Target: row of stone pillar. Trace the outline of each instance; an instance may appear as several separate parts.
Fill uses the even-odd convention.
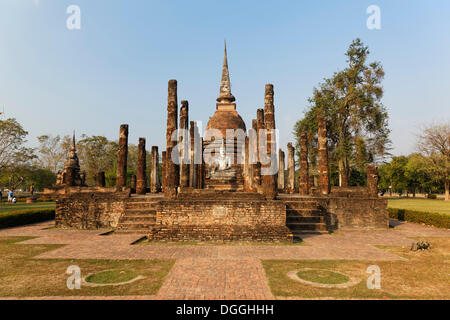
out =
[[[318,123],[318,156],[319,178],[319,193],[326,195],[330,193],[330,188],[328,168],[327,137],[326,122],[323,116],[319,116]],[[291,143],[288,143],[287,148],[288,155],[287,164],[287,179],[285,179],[284,169],[285,161],[285,153],[280,149],[279,156],[278,189],[290,193],[296,193],[295,178],[295,149]],[[308,144],[307,133],[303,132],[300,137],[300,165],[298,181],[298,193],[302,195],[306,195],[311,193],[311,187],[313,187],[313,181],[309,175],[308,154]]]
[[[273,84],[266,84],[265,88],[264,105],[264,109],[257,109],[257,118],[252,120],[252,130],[256,133],[256,137],[246,137],[245,141],[244,158],[244,191],[263,193],[267,200],[274,199],[277,194],[277,174],[261,174],[262,170],[269,170],[272,163],[276,162],[276,153],[271,150],[276,150],[275,137],[275,133],[274,96]],[[271,161],[264,164],[261,163],[260,152],[262,146]],[[265,129],[267,130],[266,143],[263,147],[260,138],[261,138],[259,133]]]
[[[189,105],[187,100],[182,100],[181,103],[179,125],[181,136],[178,137],[178,141],[172,141],[173,132],[178,129],[177,84],[177,80],[170,80],[168,84],[167,128],[166,135],[166,150],[163,154],[163,192],[170,197],[176,196],[179,188],[203,188],[203,163],[202,158],[194,159],[197,157],[202,157],[202,142],[197,124],[193,121],[189,121]],[[180,161],[178,166],[172,159],[172,153],[178,142]],[[189,130],[189,138],[183,135]]]
[[[128,125],[123,123],[120,127],[117,166],[116,187],[119,191],[124,187],[126,187],[127,175],[128,140]],[[146,138],[139,138],[138,149],[137,171],[136,175],[132,177],[131,184],[131,189],[138,194],[146,194],[148,190],[147,185],[146,162],[147,153],[146,150]],[[151,159],[150,188],[150,192],[155,193],[160,191],[160,184],[158,172],[159,162],[158,146],[152,146]],[[103,186],[104,184],[104,172],[103,174]],[[98,184],[101,179],[102,178],[98,178]]]
[[[328,195],[331,191],[329,176],[328,151],[327,148],[327,133],[326,120],[323,113],[318,113],[318,192],[323,195]],[[300,165],[298,183],[298,190],[299,194],[306,195],[311,193],[311,189],[314,184],[314,178],[309,176],[308,153],[308,144],[307,133],[303,132],[300,137],[299,143],[300,147]],[[284,177],[284,153],[280,148],[279,153],[279,158],[278,189],[283,190],[288,193],[292,193],[296,192],[295,185],[295,150],[290,142],[287,147],[288,153],[288,170],[286,184]],[[378,168],[372,164],[367,166],[367,189],[369,197],[377,197],[378,187]]]

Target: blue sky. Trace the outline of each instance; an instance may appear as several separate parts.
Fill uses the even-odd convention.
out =
[[[273,83],[275,87],[276,120],[282,145],[293,140],[292,129],[295,121],[301,118],[313,89],[323,78],[344,67],[346,49],[353,39],[360,37],[371,49],[370,60],[381,61],[386,71],[384,103],[389,110],[394,154],[405,154],[414,151],[414,133],[421,124],[450,118],[450,38],[450,1],[374,1],[355,0],[303,1],[230,1],[60,0],[0,0],[0,110],[4,106],[6,117],[15,117],[29,132],[29,145],[36,145],[36,137],[42,134],[70,134],[74,128],[78,134],[103,135],[116,140],[120,123],[130,124],[130,142],[137,144],[138,137],[146,137],[149,145],[165,146],[164,140],[166,116],[167,80],[178,79],[178,99],[188,99],[190,104],[190,120],[201,120],[205,124],[215,109],[215,100],[218,95],[223,55],[223,39],[227,40],[232,91],[237,100],[237,108],[249,127],[257,109],[263,106],[265,83]],[[74,4],[81,8],[81,30],[66,29],[67,7]],[[381,8],[381,30],[368,30],[366,8],[374,4]]]

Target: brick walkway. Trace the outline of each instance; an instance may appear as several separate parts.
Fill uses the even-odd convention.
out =
[[[176,261],[165,282],[158,293],[158,297],[166,299],[256,299],[260,300],[265,299],[274,299],[266,281],[264,271],[260,260],[253,258],[226,259],[196,258],[183,258]]]
[[[408,223],[397,223],[395,229],[375,231],[362,231],[342,232],[332,235],[316,235],[305,238],[306,245],[278,245],[129,245],[140,237],[133,235],[116,235],[104,236],[98,235],[103,231],[90,231],[45,229],[52,226],[52,221],[29,226],[0,230],[0,236],[34,236],[38,238],[21,242],[21,244],[67,244],[64,247],[41,254],[35,258],[110,259],[177,259],[176,263],[156,296],[140,298],[171,299],[273,299],[260,260],[265,259],[346,259],[369,260],[400,260],[404,258],[376,248],[373,245],[410,245],[413,237],[450,237],[450,231]]]

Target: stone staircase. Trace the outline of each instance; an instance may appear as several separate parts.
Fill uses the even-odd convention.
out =
[[[126,233],[147,234],[155,224],[156,220],[156,210],[155,205],[164,197],[146,196],[133,195],[125,204],[125,213],[121,218],[115,231],[117,233]]]
[[[318,202],[312,199],[291,199],[289,200],[285,200],[286,206],[286,224],[293,234],[295,240],[306,234],[323,234],[328,233],[323,210]]]

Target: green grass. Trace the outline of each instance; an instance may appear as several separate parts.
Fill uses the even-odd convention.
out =
[[[390,208],[410,210],[417,211],[428,212],[432,212],[450,215],[450,202],[442,200],[424,199],[388,199],[388,207]]]
[[[0,217],[3,213],[7,213],[9,212],[26,210],[35,209],[54,209],[55,207],[55,202],[38,202],[34,203],[28,203],[30,204],[22,203],[18,203],[14,204],[10,203],[4,203],[0,204]]]
[[[109,284],[125,282],[129,281],[137,277],[139,275],[134,272],[130,270],[107,270],[92,274],[85,278],[87,282],[98,284]]]
[[[19,243],[33,237],[0,237],[0,297],[31,297],[54,296],[126,296],[155,295],[158,291],[168,273],[174,264],[174,260],[114,260],[92,259],[33,259],[38,255],[62,247],[63,245],[23,244]],[[135,282],[118,286],[105,286],[93,287],[81,285],[81,290],[71,290],[67,288],[67,280],[70,275],[66,274],[66,269],[72,265],[80,266],[82,278],[89,274],[98,274],[103,271],[112,270],[125,271],[126,275],[134,274],[143,276],[144,278]],[[108,278],[100,274],[103,279]]]
[[[307,281],[312,282],[323,284],[338,284],[345,283],[349,281],[349,277],[343,274],[330,271],[328,270],[312,269],[310,270],[302,270],[297,273],[298,277],[302,279]]]
[[[431,244],[431,249],[422,251],[410,251],[410,245],[402,246],[376,246],[379,248],[400,256],[407,259],[400,261],[326,260],[263,260],[262,262],[271,290],[275,297],[321,298],[360,299],[450,299],[449,283],[450,265],[449,261],[450,255],[450,238],[419,238],[416,240],[428,240]],[[347,288],[321,288],[302,283],[289,278],[288,273],[293,270],[300,270],[305,268],[324,269],[346,274],[360,282],[355,285]],[[366,272],[367,268],[372,265],[378,265],[381,271],[381,290],[371,290],[367,288],[366,282],[369,276]],[[314,279],[314,274],[309,274],[310,280]],[[319,278],[314,280],[320,282]]]

